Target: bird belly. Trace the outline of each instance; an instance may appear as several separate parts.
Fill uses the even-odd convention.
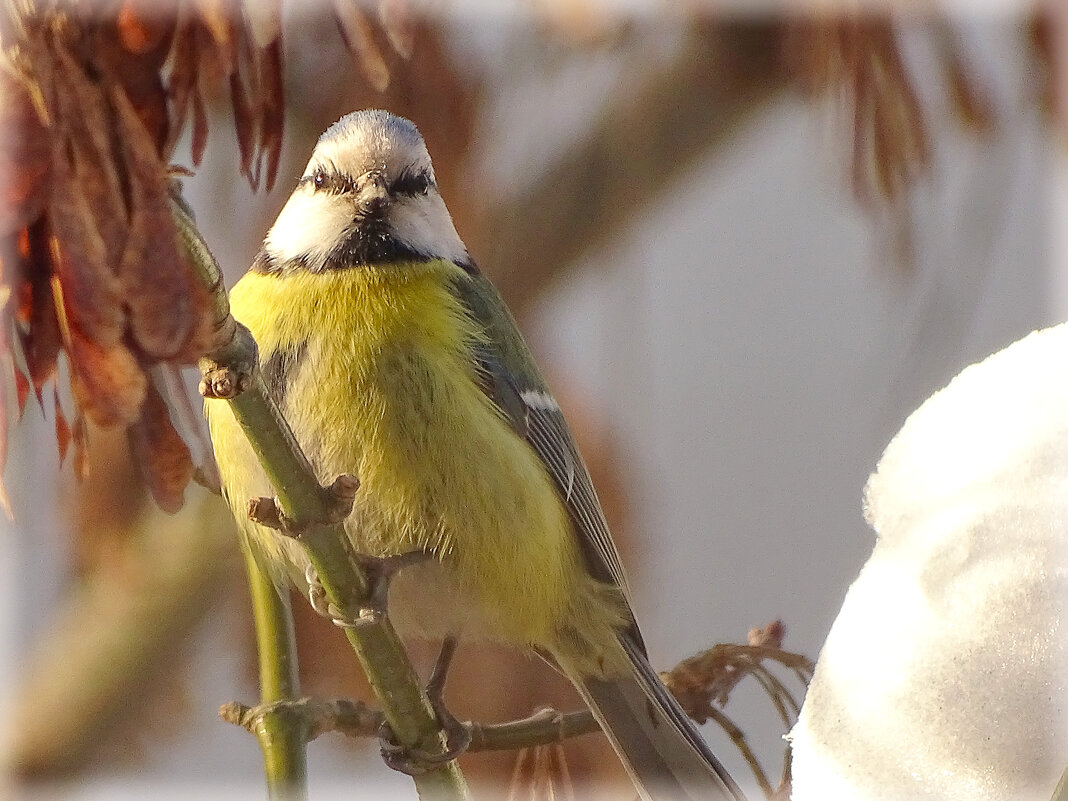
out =
[[[247,326],[260,345],[261,363],[285,416],[322,482],[330,482],[340,473],[356,474],[361,483],[347,529],[358,550],[376,557],[421,549],[431,556],[427,564],[401,572],[391,593],[391,615],[400,628],[435,635],[451,630],[498,640],[544,646],[552,642],[561,623],[586,602],[592,589],[568,517],[547,472],[529,445],[517,436],[479,386],[471,349],[482,334],[448,287],[458,267],[445,261],[422,264],[271,276],[249,273],[230,293],[234,316]],[[251,493],[264,494],[262,472],[245,443],[227,445],[219,462],[233,507],[240,513]],[[305,560],[298,544],[246,522],[246,531],[274,563],[289,562],[289,575],[299,582]],[[229,425],[225,440],[242,439],[228,410],[212,410],[213,430]]]
[[[433,637],[449,633],[532,644],[549,643],[584,575],[564,509],[545,470],[527,444],[518,438],[478,387],[468,355],[434,351],[425,343],[402,336],[380,345],[355,374],[336,385],[312,379],[315,363],[334,364],[338,353],[309,354],[306,376],[287,391],[298,438],[308,449],[323,482],[341,472],[354,472],[362,483],[346,527],[358,550],[377,557],[418,550],[428,553],[428,562],[402,571],[391,587],[390,615],[400,630]],[[319,396],[312,407],[331,410],[331,415],[312,420],[300,411],[310,392]],[[327,342],[324,349],[333,351],[337,342]]]

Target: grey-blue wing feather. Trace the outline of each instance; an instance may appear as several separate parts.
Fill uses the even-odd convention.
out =
[[[456,291],[468,311],[486,332],[486,340],[474,346],[474,355],[481,379],[481,387],[502,412],[518,435],[527,441],[548,471],[573,522],[589,571],[595,578],[619,586],[629,605],[629,591],[625,570],[612,538],[588,471],[562,413],[550,393],[511,315],[489,280],[477,273],[466,277],[457,284]],[[635,641],[642,643],[634,626]]]
[[[546,386],[509,312],[488,280],[474,272],[457,285],[457,294],[487,334],[485,340],[472,346],[483,389],[515,431],[534,450],[554,482],[571,519],[591,576],[619,587],[629,605],[626,576],[588,472],[561,411]],[[642,638],[631,616],[632,625],[617,633],[633,671],[616,679],[578,678],[580,691],[602,723],[644,797],[745,800],[743,796],[649,664]]]

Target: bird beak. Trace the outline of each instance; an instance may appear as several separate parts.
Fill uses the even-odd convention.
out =
[[[372,172],[364,176],[360,183],[360,188],[357,195],[357,203],[360,213],[366,216],[371,216],[381,213],[388,203],[389,197],[385,178],[380,173]]]

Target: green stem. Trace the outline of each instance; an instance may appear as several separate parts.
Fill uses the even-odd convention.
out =
[[[289,598],[280,594],[269,577],[262,571],[248,548],[243,547],[252,601],[258,651],[261,705],[299,698],[299,683],[294,630]],[[302,801],[307,798],[306,726],[293,724],[293,717],[269,712],[261,716],[255,733],[263,751],[269,798],[273,801]]]
[[[342,522],[321,523],[331,518],[336,502],[319,483],[265,387],[257,367],[253,366],[249,386],[229,403],[262,462],[278,494],[278,504],[287,517],[303,531],[299,537],[328,596],[344,618],[357,620],[369,597],[369,583],[360,568]],[[387,618],[345,630],[397,742],[432,753],[442,749],[439,723],[396,632]],[[422,801],[455,801],[468,798],[467,787],[455,761],[428,773],[413,777]],[[218,363],[255,364],[255,360],[223,349],[212,355]],[[232,347],[240,351],[254,344],[246,329],[239,325]]]

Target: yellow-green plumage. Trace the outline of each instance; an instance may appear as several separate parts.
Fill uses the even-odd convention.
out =
[[[248,273],[231,291],[232,312],[258,340],[263,365],[278,351],[294,355],[283,386],[271,388],[281,397],[282,411],[324,483],[344,472],[357,474],[362,484],[347,528],[359,551],[378,556],[424,549],[440,561],[401,572],[392,586],[390,613],[398,628],[429,636],[457,633],[538,646],[595,674],[622,657],[615,647],[590,649],[589,642],[615,644],[610,632],[622,626],[625,613],[615,591],[588,576],[566,510],[542,462],[479,386],[472,350],[485,336],[449,287],[467,277],[450,261],[436,260],[320,272],[296,271],[279,274]],[[254,495],[273,494],[226,403],[208,403],[208,418],[226,495],[238,511]],[[284,580],[283,563],[296,567],[289,574],[299,580],[304,562],[298,544],[246,521],[247,533],[272,565],[278,581]]]
[[[650,666],[628,599],[626,576],[588,473],[563,417],[498,292],[473,264],[437,189],[425,144],[412,122],[370,109],[345,116],[320,137],[308,166],[268,234],[252,269],[231,292],[232,311],[258,341],[263,375],[304,451],[324,484],[342,473],[355,474],[362,482],[345,527],[358,550],[375,557],[421,550],[433,557],[398,573],[390,585],[388,615],[401,633],[490,639],[538,647],[571,679],[600,722],[644,799],[741,799],[741,794]],[[297,541],[251,523],[244,513],[248,499],[275,493],[225,401],[207,401],[206,410],[226,494],[250,543],[281,589],[289,579],[302,586],[307,559]]]

